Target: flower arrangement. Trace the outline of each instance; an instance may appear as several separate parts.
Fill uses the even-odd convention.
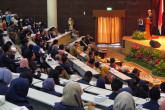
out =
[[[132,39],[139,40],[145,40],[146,38],[146,32],[142,32],[138,30],[137,30],[133,33],[132,38]]]
[[[132,61],[139,64],[140,65],[147,68],[148,69],[150,69],[154,75],[158,76],[165,77],[165,50],[159,51],[154,51],[141,48],[139,45],[135,44],[134,46],[130,48],[130,53],[127,55],[126,60],[128,61]],[[164,73],[161,73],[162,72]]]

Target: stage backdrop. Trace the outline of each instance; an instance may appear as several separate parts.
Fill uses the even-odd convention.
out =
[[[98,17],[98,41],[97,39],[98,43],[116,43],[120,42],[120,39],[122,35],[122,29],[121,18],[117,17]]]
[[[123,10],[115,10],[111,11],[101,10],[95,10],[93,11],[93,15],[95,18],[95,31],[96,37],[95,39],[96,43],[100,44],[104,43],[105,44],[117,43],[121,43],[122,37],[124,36],[125,32],[125,11]]]

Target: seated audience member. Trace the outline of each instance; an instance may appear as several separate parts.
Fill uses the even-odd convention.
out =
[[[140,78],[139,77],[139,73],[138,69],[134,68],[134,71],[133,69],[132,74],[131,72],[129,76],[133,79],[139,84]]]
[[[67,52],[70,52],[71,47],[75,46],[73,45],[79,42],[73,42],[71,43],[67,46]]]
[[[54,69],[58,70],[60,77],[63,77],[69,80],[70,76],[68,74],[62,66],[58,66]]]
[[[93,102],[83,103],[81,97],[81,96],[83,93],[83,91],[81,87],[78,83],[74,82],[71,82],[69,83],[65,86],[63,90],[63,94],[62,101],[58,103],[55,103],[54,110],[85,110],[84,107],[87,106],[88,106],[88,110],[95,110],[94,104]]]
[[[150,101],[144,104],[143,103],[143,108],[145,108],[151,110],[158,110],[159,106],[158,101],[160,97],[160,90],[156,87],[154,87],[150,89],[149,92],[149,97],[152,99]]]
[[[78,49],[79,45],[78,43],[75,43],[74,46],[73,45],[70,49],[70,54],[74,56],[76,56],[81,53]]]
[[[32,24],[31,27],[32,30],[35,35],[37,32],[36,24]]]
[[[127,66],[125,64],[123,67],[122,65],[120,72],[121,72],[126,75],[129,76],[130,71],[129,70]]]
[[[53,78],[48,78],[44,80],[42,84],[42,88],[41,91],[51,94],[56,96],[60,96],[60,97],[63,95],[56,93],[56,92],[54,88],[55,88],[55,83]]]
[[[34,33],[30,24],[29,26],[28,24],[27,29],[28,30],[29,30],[31,34],[35,34]]]
[[[100,58],[99,53],[97,50],[94,54],[96,56],[94,57],[96,61],[101,62],[105,62],[102,58],[101,60],[101,56]]]
[[[48,29],[44,29],[45,41],[46,39],[46,41],[51,39],[48,33]]]
[[[107,89],[105,87],[105,85],[106,82],[104,78],[100,78],[97,80],[96,87],[98,87],[103,89]]]
[[[59,71],[55,69],[51,69],[48,73],[48,78],[53,78],[55,83],[55,84],[59,85],[60,83],[60,79],[59,78],[60,74],[59,76]]]
[[[139,83],[139,88],[138,86],[139,90],[139,97],[142,98],[147,98],[148,97],[149,89],[148,85],[146,85],[145,81],[141,80]]]
[[[17,68],[16,72],[19,73],[26,72],[24,71],[29,71],[33,73],[33,77],[39,79],[41,75],[40,70],[41,69],[34,70],[36,71],[32,71],[28,68],[29,66],[28,59],[26,58],[24,58],[20,60],[20,67],[17,67]]]
[[[5,95],[8,89],[8,86],[12,80],[12,74],[10,70],[6,69],[0,69],[0,95]]]
[[[68,64],[68,58],[66,57],[62,57],[62,62],[61,66],[65,69],[67,73],[71,75],[74,74],[72,70],[70,68]]]
[[[128,82],[128,85],[131,89],[133,93],[133,96],[139,97],[139,88],[138,83],[134,80],[132,80]]]
[[[9,37],[15,44],[15,38],[16,34],[14,30],[14,23],[12,22],[11,21],[7,30],[8,35],[9,33]]]
[[[72,32],[72,39],[75,39],[79,37],[79,32],[73,29]]]
[[[83,51],[85,54],[89,54],[88,50],[88,46],[84,46]]]
[[[6,97],[7,101],[8,101],[19,106],[24,106],[28,108],[29,110],[33,110],[32,106],[30,105],[26,97],[27,97],[28,92],[30,84],[29,83],[28,79],[21,78],[18,78],[14,79],[11,83],[9,88],[6,94]]]
[[[40,37],[39,38],[43,40],[47,40],[45,38],[44,30],[40,30]]]
[[[127,92],[123,92],[118,95],[117,96],[114,101],[114,105],[111,106],[106,109],[108,110],[136,110],[136,107],[135,102],[132,96],[132,95]]]
[[[162,101],[160,105],[158,110],[165,110],[165,101]]]
[[[0,29],[0,46],[3,47],[5,39],[3,37],[3,30]]]
[[[48,50],[48,54],[51,54],[52,53],[52,49],[55,48],[56,52],[58,49],[58,40],[54,40],[52,44],[50,46]],[[54,46],[55,46],[56,47],[54,47]]]
[[[96,67],[95,66],[95,59],[94,58],[90,58],[89,62],[89,66],[92,68]]]
[[[47,50],[48,48],[47,42],[44,42],[44,40],[40,38],[39,37],[38,44],[37,42],[38,46],[40,46],[43,50]]]
[[[60,45],[59,48],[58,53],[59,51],[59,53],[63,58],[63,56],[67,56],[68,54],[65,53],[65,50],[64,45]]]
[[[101,78],[105,78],[106,82],[106,84],[110,84],[112,82],[113,78],[114,77],[110,74],[111,75],[108,75],[109,71],[109,66],[102,66],[101,69]]]
[[[115,58],[111,58],[110,61],[110,67],[116,69]]]
[[[95,62],[95,65],[94,70],[95,70],[100,73],[101,73],[100,68],[100,63],[99,62]]]
[[[110,99],[114,100],[119,93],[120,90],[122,89],[123,83],[122,81],[118,79],[114,79],[111,84],[111,88],[113,92],[109,95],[106,96],[110,98],[108,99]]]
[[[87,71],[82,79],[78,80],[77,82],[85,84],[90,85],[90,82],[93,76],[92,72],[91,71]]]
[[[21,48],[22,56],[24,52],[28,47],[28,42],[29,42],[27,38],[26,38],[24,39],[23,39]]]
[[[19,37],[22,43],[23,39],[28,38],[29,34],[30,36],[30,31],[26,29],[25,31],[24,29],[22,33],[20,33]]]
[[[58,39],[53,46],[51,52],[52,59],[56,54],[59,54],[58,50],[59,46],[58,43]]]
[[[90,36],[91,35],[87,35],[85,38],[85,42],[87,45],[91,43]]]
[[[24,58],[27,58],[27,56],[25,56],[25,53],[30,52],[28,51],[33,52],[33,49],[34,45],[30,44],[28,48],[26,50],[25,49],[23,54]]]
[[[41,47],[37,45],[36,45],[34,46],[33,47],[33,51],[36,57],[35,56],[35,61],[41,62],[40,61],[40,57],[42,56],[41,49],[40,51]]]
[[[34,62],[34,61],[36,57],[34,53],[30,50],[26,51],[24,52],[26,53],[24,53],[26,57],[24,57],[28,59],[29,66],[32,71],[35,72],[41,71],[42,73],[42,68],[38,68],[40,67],[36,65],[38,64]]]
[[[94,58],[94,54],[91,50],[89,53],[89,59],[92,58]]]
[[[55,27],[51,27],[49,30],[49,35],[50,33],[51,38],[55,38],[57,35],[55,31]]]
[[[58,53],[55,57],[55,60],[59,62],[60,66],[62,63],[62,61],[60,60],[62,60],[60,55]]]
[[[15,52],[12,52],[11,47],[10,45],[6,44],[3,46],[3,51],[4,51],[0,56],[0,67],[6,67],[12,71],[15,71],[15,63],[14,65],[15,61],[14,59],[15,55]],[[13,55],[13,57],[10,56]]]
[[[87,46],[85,43],[85,38],[82,38],[81,42],[80,40],[80,46]]]
[[[19,77],[22,78],[28,79],[30,86],[32,84],[33,78],[32,72],[28,71],[24,71],[26,72],[22,72]]]
[[[160,86],[161,92],[161,97],[165,98],[165,82],[162,82]]]

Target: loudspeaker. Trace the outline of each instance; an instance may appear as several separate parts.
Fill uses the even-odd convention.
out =
[[[151,47],[156,48],[158,48],[162,45],[157,41],[151,40],[150,43]]]

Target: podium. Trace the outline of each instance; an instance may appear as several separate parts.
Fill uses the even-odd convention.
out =
[[[151,40],[152,38],[151,39],[150,28],[151,27],[150,24],[151,26],[150,18],[146,18],[145,21],[146,26],[145,24],[146,37],[146,40]]]
[[[159,36],[153,35],[151,37],[151,31],[150,30],[152,22],[150,22],[150,18],[144,18],[140,19],[144,21],[143,22],[145,25],[146,39],[146,40],[150,40],[159,38]]]

